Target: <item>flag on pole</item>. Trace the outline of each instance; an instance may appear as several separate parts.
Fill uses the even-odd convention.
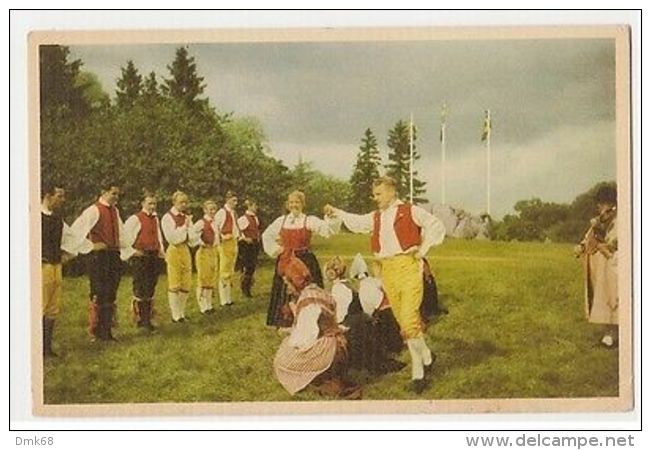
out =
[[[482,142],[487,140],[491,132],[491,121],[490,117],[489,112],[490,111],[486,110],[482,128],[481,140]]]
[[[440,133],[440,142],[443,142],[444,135],[445,131],[445,127],[447,119],[447,105],[448,104],[444,103],[441,109],[440,118],[441,118]]]

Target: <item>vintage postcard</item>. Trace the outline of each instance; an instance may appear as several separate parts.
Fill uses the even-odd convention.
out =
[[[29,80],[32,372],[34,414],[50,416],[480,413],[485,412],[614,412],[633,408],[632,305],[630,47],[628,26],[595,26],[275,29],[122,31],[35,31],[29,35]]]

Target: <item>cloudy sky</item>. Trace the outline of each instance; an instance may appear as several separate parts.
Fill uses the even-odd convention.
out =
[[[479,139],[484,110],[490,108],[493,120],[492,147],[492,214],[498,218],[511,211],[515,201],[536,196],[549,201],[568,202],[598,181],[615,179],[615,49],[613,40],[545,40],[310,43],[259,43],[189,44],[189,48],[207,85],[205,93],[220,112],[234,111],[237,116],[254,116],[262,123],[272,153],[292,167],[300,155],[322,171],[345,179],[349,178],[364,130],[369,127],[376,134],[385,162],[387,133],[396,121],[413,115],[419,134],[416,146],[422,157],[415,168],[427,183],[427,195],[434,203],[441,200],[441,174],[439,132],[439,109],[444,100],[448,106],[446,183],[447,203],[478,213],[485,210],[485,150]],[[169,76],[166,66],[173,60],[176,45],[142,45],[134,46],[71,46],[73,56],[83,60],[84,69],[98,74],[105,90],[114,96],[115,84],[126,61],[132,59],[142,74],[155,71],[160,78]]]

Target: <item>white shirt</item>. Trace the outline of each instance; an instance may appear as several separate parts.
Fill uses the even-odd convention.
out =
[[[161,221],[161,226],[163,234],[168,243],[172,245],[177,245],[187,241],[188,245],[192,246],[196,245],[196,240],[190,229],[192,224],[189,217],[186,214],[186,222],[181,226],[177,227],[172,214],[177,215],[181,213],[177,208],[173,207],[163,217]]]
[[[351,288],[347,286],[344,280],[335,280],[331,290],[331,294],[335,300],[336,304],[336,314],[338,323],[342,323],[348,313],[348,310],[353,299],[353,292]]]
[[[327,238],[334,234],[329,224],[325,221],[315,216],[307,216],[302,213],[295,216],[289,214],[278,217],[263,233],[261,238],[264,250],[269,256],[274,257],[278,254],[281,246],[280,241],[280,234],[281,228],[288,229],[299,229],[303,228],[304,224],[307,229],[323,237]]]
[[[136,213],[128,218],[124,225],[125,247],[121,249],[121,259],[125,261],[132,257],[136,252],[136,250],[133,246],[136,241],[141,228],[141,223]],[[159,243],[160,245],[159,251],[164,254],[162,235],[160,229],[158,217],[155,212],[153,214],[156,218],[156,223]],[[143,209],[142,211],[146,213]]]
[[[215,247],[219,245],[221,239],[219,238],[221,237],[215,220],[207,216],[205,216],[193,224],[191,228],[191,232],[194,237],[193,240],[202,246],[210,246],[201,239],[201,237],[204,226],[205,221],[211,221],[211,226],[215,235],[214,243],[211,246]]]
[[[100,214],[97,205],[93,204],[86,209],[75,221],[71,226],[71,230],[79,244],[78,249],[78,253],[87,254],[93,250],[93,242],[88,239],[88,235],[99,220]],[[115,206],[118,221],[119,245],[121,249],[126,247],[124,236],[124,226],[120,216],[119,209]],[[106,206],[111,206],[101,198],[98,199],[99,203]]]
[[[230,215],[232,222],[232,235],[234,239],[239,239],[241,233],[238,228],[238,221],[235,215],[235,212],[227,204],[216,213],[215,220],[216,225],[219,232],[221,238],[224,235],[220,233],[226,221],[226,214]]]
[[[72,255],[77,255],[79,250],[80,244],[82,244],[72,231],[70,227],[61,219],[63,224],[61,244],[60,249]],[[52,216],[53,212],[42,205],[41,211],[44,215],[48,216]],[[86,240],[84,236],[84,241]]]
[[[418,257],[424,257],[432,246],[441,244],[445,236],[445,227],[441,221],[418,206],[412,205],[411,210],[413,220],[421,229],[421,242],[420,246],[402,250],[394,228],[394,224],[399,205],[404,203],[397,199],[385,210],[380,212],[380,228],[379,233],[380,251],[374,255],[379,258],[384,258],[402,254],[415,252]],[[335,215],[340,218],[348,229],[355,233],[369,233],[373,231],[373,220],[375,212],[362,215],[352,214],[339,209],[335,209]]]

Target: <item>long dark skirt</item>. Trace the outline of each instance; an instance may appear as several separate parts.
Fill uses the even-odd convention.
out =
[[[425,264],[423,278],[423,295],[420,310],[421,317],[426,321],[430,321],[433,317],[442,313],[448,312],[439,306],[438,291],[436,281],[431,271],[429,264],[425,258],[423,263]]]
[[[292,326],[293,318],[287,306],[291,298],[282,279],[278,274],[278,268],[279,258],[277,258],[275,268],[267,317],[267,325],[271,326],[286,327]],[[312,278],[312,282],[316,283],[319,287],[323,288],[323,280],[320,266],[317,259],[313,253],[309,251],[295,252],[295,255],[305,263],[309,270]]]

